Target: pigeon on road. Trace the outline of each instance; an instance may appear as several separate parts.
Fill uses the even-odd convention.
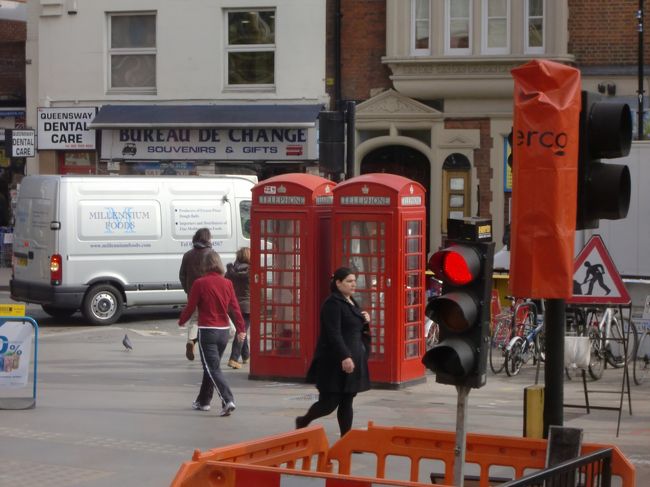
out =
[[[127,351],[129,351],[133,350],[133,347],[131,342],[127,334],[125,334],[123,339],[122,342],[122,343]]]

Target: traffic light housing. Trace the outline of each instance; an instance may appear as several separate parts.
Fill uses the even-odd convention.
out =
[[[318,140],[319,150],[319,164],[323,172],[332,173],[344,173],[345,128],[344,112],[336,111],[321,111],[319,115],[319,136]]]
[[[425,366],[434,372],[438,383],[479,388],[485,385],[490,329],[490,306],[494,249],[494,243],[471,237],[470,232],[464,232],[446,241],[443,249],[432,255],[429,261],[429,268],[442,283],[442,295],[433,298],[428,302],[425,313],[428,317],[439,325],[439,342],[424,355],[422,361]],[[450,219],[450,228],[455,228]]]
[[[624,103],[608,101],[603,97],[595,93],[583,91],[579,132],[578,178],[576,230],[598,228],[600,219],[615,220],[625,218],[628,212],[631,190],[630,172],[626,165],[602,163],[600,159],[609,159],[627,156],[630,151],[632,136],[632,120],[629,106]]]

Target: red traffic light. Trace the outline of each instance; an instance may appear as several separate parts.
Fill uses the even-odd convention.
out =
[[[473,248],[461,245],[454,245],[433,254],[429,261],[429,268],[433,271],[437,278],[454,286],[463,286],[473,281],[479,274],[481,267],[480,257],[477,252]]]

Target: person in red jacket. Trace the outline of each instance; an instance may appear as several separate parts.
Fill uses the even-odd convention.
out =
[[[203,264],[205,272],[204,276],[195,280],[191,288],[187,305],[181,313],[178,323],[181,327],[189,320],[194,310],[198,307],[198,340],[200,356],[203,368],[203,378],[199,393],[192,405],[194,409],[205,411],[209,410],[215,388],[222,402],[221,416],[229,416],[235,409],[234,397],[220,367],[220,362],[229,340],[229,314],[232,318],[238,334],[236,338],[243,341],[246,337],[244,320],[235,294],[232,282],[223,277],[224,270],[217,252],[211,252],[205,255]]]

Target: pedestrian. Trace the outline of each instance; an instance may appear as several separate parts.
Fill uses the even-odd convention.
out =
[[[250,251],[250,247],[242,247],[236,252],[236,262],[227,264],[226,278],[232,281],[234,288],[245,324],[247,337],[241,342],[236,335],[233,339],[230,358],[228,362],[228,366],[234,369],[240,369],[242,366],[239,361],[241,357],[243,365],[249,362],[250,356],[250,350],[248,336],[250,325],[250,292],[249,281]]]
[[[370,389],[368,362],[370,346],[369,313],[361,310],[352,296],[356,288],[356,277],[350,268],[340,266],[331,278],[330,295],[323,303],[320,314],[320,333],[314,357],[307,375],[307,381],[315,383],[319,393],[318,401],[313,404],[304,416],[300,416],[295,419],[296,428],[307,427],[313,420],[327,415],[337,409],[337,416],[341,437],[351,429],[353,420],[353,400],[356,394]]]
[[[218,254],[212,251],[205,256],[203,263],[204,275],[196,279],[191,288],[187,305],[181,313],[178,323],[183,326],[198,307],[198,337],[199,351],[203,369],[203,377],[199,393],[192,405],[193,409],[204,411],[209,410],[215,388],[221,400],[222,408],[219,416],[229,416],[235,409],[234,397],[220,367],[220,362],[229,340],[229,314],[232,318],[241,341],[246,337],[244,321],[237,301],[232,283],[223,276],[224,272],[223,265]]]
[[[202,275],[202,263],[206,254],[212,251],[211,238],[211,234],[209,228],[200,228],[195,233],[192,240],[192,248],[184,254],[179,271],[179,279],[182,287],[186,294],[189,295],[193,282]],[[198,332],[197,323],[197,313],[194,313],[190,319],[188,330],[188,335],[186,345],[186,358],[191,361],[194,360],[194,349],[197,339]]]

